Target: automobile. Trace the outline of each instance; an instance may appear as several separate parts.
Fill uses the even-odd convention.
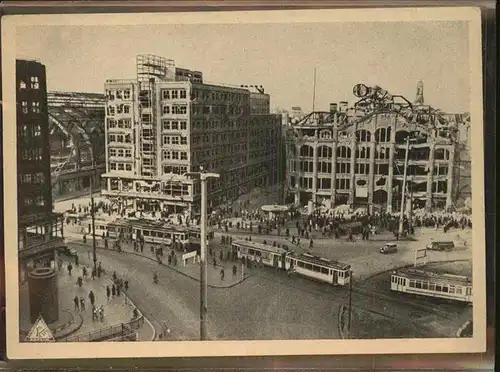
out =
[[[425,247],[429,250],[444,251],[442,250],[447,251],[452,250],[455,246],[454,242],[452,241],[434,241],[436,242],[432,242]]]
[[[72,257],[77,256],[77,252],[74,248],[70,248],[66,246],[59,249],[59,252],[65,255]]]
[[[379,249],[380,253],[385,254],[393,253],[397,252],[397,245],[394,243],[388,243],[386,244]]]

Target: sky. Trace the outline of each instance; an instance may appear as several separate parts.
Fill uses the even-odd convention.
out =
[[[468,23],[458,21],[436,22],[396,22],[232,24],[156,25],[124,26],[29,26],[17,27],[16,57],[38,59],[46,65],[48,91],[103,92],[105,79],[124,79],[135,78],[135,55],[140,54],[154,54],[175,60],[177,66],[203,71],[205,82],[233,85],[262,85],[271,96],[271,107],[289,108],[299,105],[306,113],[312,109],[314,72],[316,67],[315,110],[328,110],[330,102],[347,101],[354,104],[353,88],[355,84],[378,85],[393,94],[403,95],[412,102],[415,98],[416,86],[419,79],[424,82],[425,103],[449,113],[469,111],[470,101],[469,46]]]

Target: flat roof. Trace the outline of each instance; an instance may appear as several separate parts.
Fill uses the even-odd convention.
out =
[[[251,241],[241,240],[237,240],[232,242],[232,244],[236,244],[250,248],[258,249],[280,254],[288,252],[287,251],[287,250],[281,247],[276,247],[266,244]]]
[[[411,280],[424,280],[439,284],[466,285],[472,285],[472,279],[466,276],[455,275],[451,274],[439,273],[434,272],[415,269],[403,269],[397,270],[395,275],[405,277]]]
[[[347,270],[350,269],[351,265],[328,259],[317,256],[307,253],[292,253],[291,256],[296,259],[316,265],[332,268],[343,270]]]

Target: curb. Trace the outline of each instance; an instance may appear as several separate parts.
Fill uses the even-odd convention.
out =
[[[151,341],[154,341],[156,337],[156,330],[155,328],[150,321],[144,314],[135,304],[130,298],[130,297],[124,290],[124,296],[127,297],[128,301],[134,308],[138,310],[145,321],[150,326],[153,331],[153,335],[151,339]],[[128,323],[129,325],[132,321]],[[112,281],[109,279],[108,279],[108,280]]]
[[[456,335],[457,338],[461,338],[463,337],[462,335],[465,329],[471,324],[472,324],[472,321],[467,321],[457,330]]]
[[[249,275],[233,284],[224,286],[220,285],[215,285],[207,284],[208,287],[218,289],[231,288],[241,283],[251,276]],[[191,279],[199,282],[199,279],[192,276],[162,262],[161,265],[173,270],[182,275]],[[126,251],[122,250],[121,253],[124,253],[141,257],[151,260],[160,264],[156,259],[151,257],[133,252]],[[87,247],[90,245],[88,244],[77,242],[69,241],[69,243]],[[117,252],[117,251],[110,249],[103,248],[99,246],[97,249],[103,250],[107,250]],[[217,265],[215,265],[221,267],[223,266]]]

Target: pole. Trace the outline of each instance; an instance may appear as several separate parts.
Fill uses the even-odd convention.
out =
[[[350,276],[349,277],[349,289],[348,308],[348,333],[350,336],[351,326],[351,321],[352,303],[352,271],[353,270],[349,271]]]
[[[206,247],[206,241],[207,237],[206,230],[207,208],[207,190],[206,179],[203,174],[200,174],[201,188],[201,213],[200,230],[201,234],[200,255],[200,321],[200,340],[206,340],[206,326],[207,304],[207,270]]]
[[[95,224],[95,208],[93,194],[93,177],[95,169],[94,157],[93,150],[93,144],[92,142],[91,148],[92,168],[91,170],[90,183],[91,209],[92,229],[93,256],[93,264],[94,272],[97,276],[97,266],[96,247]]]
[[[313,91],[313,95],[312,110],[314,113],[315,107],[315,97],[316,81],[316,68],[314,68],[314,78]]]
[[[410,195],[409,216],[409,227],[410,235],[413,227],[413,177],[411,177],[410,180],[410,182],[408,186]]]
[[[403,223],[405,207],[406,188],[408,160],[410,139],[411,138],[407,137],[406,142],[406,149],[404,167],[403,183],[402,188],[401,206],[400,211],[399,231],[399,235],[402,236],[403,232]]]

